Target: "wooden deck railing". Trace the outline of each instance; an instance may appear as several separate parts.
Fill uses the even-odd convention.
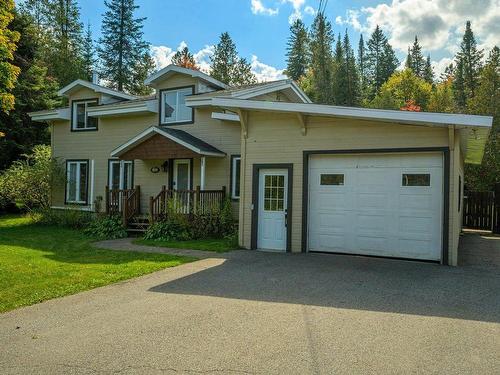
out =
[[[154,197],[150,197],[150,202],[149,204],[151,220],[153,222],[163,217],[167,216],[168,212],[173,212],[187,215],[196,213],[201,214],[207,214],[221,209],[223,205],[226,195],[226,187],[223,187],[222,190],[201,190],[198,186],[196,190],[168,190],[164,185],[161,191]]]
[[[137,185],[134,189],[110,189],[106,185],[106,213],[111,214],[121,214],[125,226],[128,222],[134,215],[140,214],[140,186]]]

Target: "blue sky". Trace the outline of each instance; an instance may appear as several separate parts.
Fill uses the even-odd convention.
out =
[[[160,67],[168,63],[171,56],[181,45],[187,44],[203,68],[207,66],[211,49],[222,32],[228,31],[236,43],[240,55],[252,62],[253,69],[260,80],[279,79],[285,64],[285,51],[290,22],[296,17],[302,18],[306,25],[311,25],[319,0],[135,0],[140,7],[136,15],[147,18],[144,24],[145,39],[151,43],[153,55]],[[481,47],[488,49],[500,42],[500,0],[394,0],[388,1],[362,0],[329,0],[326,13],[333,25],[335,34],[342,33],[347,29],[353,45],[357,45],[360,33],[364,34],[366,41],[376,24],[380,24],[389,37],[401,61],[405,56],[408,45],[417,33],[426,54],[430,54],[437,74],[450,62],[459,44],[466,20],[470,19]],[[82,21],[91,23],[95,38],[99,38],[102,15],[105,9],[103,0],[79,0]]]

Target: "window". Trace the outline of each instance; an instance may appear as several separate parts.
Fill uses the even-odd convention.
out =
[[[402,177],[402,185],[405,186],[430,186],[430,174],[403,174]]]
[[[87,204],[88,190],[88,161],[67,161],[66,164],[66,203],[81,204]]]
[[[264,211],[284,211],[284,202],[285,180],[285,175],[266,175],[264,182]]]
[[[186,96],[194,94],[194,85],[189,87],[174,89],[162,90],[160,95],[161,101],[161,124],[190,123],[193,121],[193,109],[187,106],[185,100]]]
[[[231,195],[232,199],[239,199],[240,197],[240,175],[241,161],[241,157],[238,155],[233,155],[231,159]]]
[[[344,174],[321,174],[320,177],[320,185],[344,185]]]
[[[96,106],[98,105],[98,99],[90,99],[88,100],[81,100],[72,102],[72,130],[75,131],[93,130],[97,130],[97,118],[88,116],[87,111],[89,107]]]
[[[114,160],[110,160],[109,163],[108,174],[109,178],[108,185],[110,189],[132,189],[133,185],[133,161]]]

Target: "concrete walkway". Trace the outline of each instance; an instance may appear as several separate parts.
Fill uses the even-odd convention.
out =
[[[497,374],[500,367],[500,274],[498,270],[468,266],[454,268],[425,263],[338,255],[306,254],[280,254],[249,251],[237,251],[224,254],[210,253],[211,257],[112,285],[0,314],[0,374],[198,374],[203,373],[228,374]]]

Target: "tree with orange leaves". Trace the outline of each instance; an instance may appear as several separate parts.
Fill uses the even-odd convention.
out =
[[[172,59],[172,64],[182,67],[195,70],[199,70],[199,68],[196,64],[193,54],[189,51],[188,47],[187,46],[182,49],[176,52],[174,55]]]

